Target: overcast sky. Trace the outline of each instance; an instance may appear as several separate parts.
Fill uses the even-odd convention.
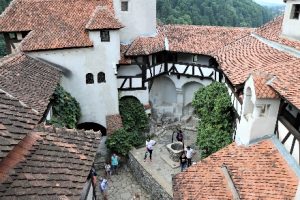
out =
[[[278,4],[276,3],[283,4],[284,4],[283,0],[256,0],[254,1],[261,2],[274,3],[275,3]]]

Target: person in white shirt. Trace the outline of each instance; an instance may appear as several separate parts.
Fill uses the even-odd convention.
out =
[[[188,167],[191,166],[192,162],[192,158],[195,153],[193,149],[189,146],[187,146],[186,153],[187,161],[187,165]]]
[[[153,147],[156,143],[156,141],[152,140],[150,140],[149,137],[146,141],[146,153],[145,151],[144,161],[146,161],[148,153],[149,153],[149,156],[151,162],[152,160],[152,155]]]

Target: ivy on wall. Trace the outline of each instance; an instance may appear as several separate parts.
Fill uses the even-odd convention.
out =
[[[206,87],[199,89],[195,94],[193,99],[192,104],[199,118],[197,141],[198,146],[202,151],[202,157],[206,157],[215,152],[226,146],[232,142],[233,122],[233,109],[226,85],[218,82],[214,82]]]
[[[71,94],[67,92],[59,85],[58,85],[55,90],[53,95],[51,99],[52,108],[53,114],[52,119],[47,123],[60,127],[75,128],[79,119],[81,115],[79,103],[77,102],[75,98],[70,95]]]
[[[134,97],[124,97],[126,98],[121,98],[119,102],[119,106],[120,114],[122,118],[123,128],[116,131],[108,138],[106,143],[108,148],[114,152],[126,156],[132,147],[137,147],[145,143],[145,137],[144,132],[149,128],[149,122],[143,106],[139,101],[139,100]]]

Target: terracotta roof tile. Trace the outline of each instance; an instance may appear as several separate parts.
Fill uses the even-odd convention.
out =
[[[119,64],[131,64],[132,62],[133,61],[129,58],[125,56],[125,54],[128,50],[130,46],[131,45],[122,45],[121,43],[120,48],[120,57],[121,57],[119,61]]]
[[[272,41],[295,48],[295,49],[300,50],[300,41],[298,40],[290,39],[282,35],[282,29],[283,15],[278,17],[261,27],[256,30],[256,33],[264,38],[265,38]]]
[[[89,30],[109,29],[119,29],[123,27],[124,27],[114,16],[114,14],[105,7],[97,6],[94,12],[86,26],[86,29]]]
[[[300,70],[299,72],[300,59],[275,49],[263,43],[250,35],[230,44],[219,50],[213,53],[225,74],[234,85],[242,84],[252,72],[262,71],[275,77],[269,84],[273,88],[281,95],[287,99],[297,107],[300,108],[300,96],[298,91],[300,91],[300,86],[295,83],[300,82]]]
[[[53,127],[46,126],[38,126],[31,135],[35,135],[39,136],[39,140],[26,140],[27,137],[20,142],[19,146],[22,142],[26,146],[32,146],[30,153],[26,156],[20,157],[17,159],[12,159],[12,157],[7,157],[8,162],[12,160],[16,160],[18,161],[22,160],[10,175],[10,177],[5,180],[1,186],[0,195],[1,199],[4,198],[20,197],[30,199],[48,199],[49,195],[61,196],[66,195],[71,199],[79,199],[83,188],[92,165],[100,137],[100,132],[85,131],[62,129],[57,129]],[[18,145],[10,152],[18,152]],[[3,167],[1,161],[0,168]],[[20,154],[22,155],[22,148]]]
[[[142,37],[135,40],[132,44],[126,55],[146,55],[160,51],[167,50],[165,47],[165,42],[167,42],[170,51],[187,53],[202,54],[209,54],[214,51],[240,38],[244,37],[254,30],[249,28],[218,27],[214,26],[203,26],[181,25],[165,25],[160,27],[159,26],[158,35],[154,37]]]
[[[1,128],[0,133],[0,159],[2,160],[14,147],[17,144],[26,136],[26,134],[30,132],[39,121],[42,116],[33,111],[31,108],[27,107],[19,101],[13,97],[1,91],[0,92],[0,124]]]
[[[105,6],[113,12],[112,0],[46,0],[48,1],[40,0],[14,0],[1,16],[0,19],[0,32],[10,32],[31,31],[21,43],[20,49],[24,51],[28,51],[48,49],[73,48],[74,47],[89,47],[93,45],[88,36],[88,33],[85,28],[97,6]],[[94,18],[93,27],[98,26],[95,22],[102,22],[101,26],[107,23],[96,18]],[[95,17],[98,17],[97,11]]]
[[[279,98],[279,97],[276,93],[271,87],[267,85],[268,81],[270,81],[273,77],[261,72],[256,72],[258,73],[252,73],[253,77],[255,89],[256,97],[260,99],[270,99]]]
[[[0,60],[0,89],[1,89],[13,96],[17,99],[23,102],[28,106],[36,110],[42,114],[44,113],[49,103],[49,100],[55,89],[59,81],[61,76],[61,72],[45,63],[38,60],[32,58],[21,53],[19,53],[14,55],[10,55],[1,59]]]
[[[293,199],[296,193],[298,182],[298,180],[295,174],[290,168],[280,153],[276,148],[270,139],[247,147],[238,146],[234,143],[228,146],[193,166],[189,168],[184,172],[174,176],[173,181],[174,200],[203,199],[218,199],[222,200],[227,199],[234,199],[221,169],[222,164],[226,165],[233,182],[241,199],[249,200],[260,199],[272,200]]]

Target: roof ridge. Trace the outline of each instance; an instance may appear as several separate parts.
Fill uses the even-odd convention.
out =
[[[77,135],[79,134],[92,135],[102,134],[100,130],[98,131],[89,130],[85,130],[73,128],[73,129],[65,127],[55,127],[54,125],[50,125],[41,123],[42,124],[39,124],[35,127],[34,132],[46,132],[58,134],[62,133],[66,134],[65,133]]]

